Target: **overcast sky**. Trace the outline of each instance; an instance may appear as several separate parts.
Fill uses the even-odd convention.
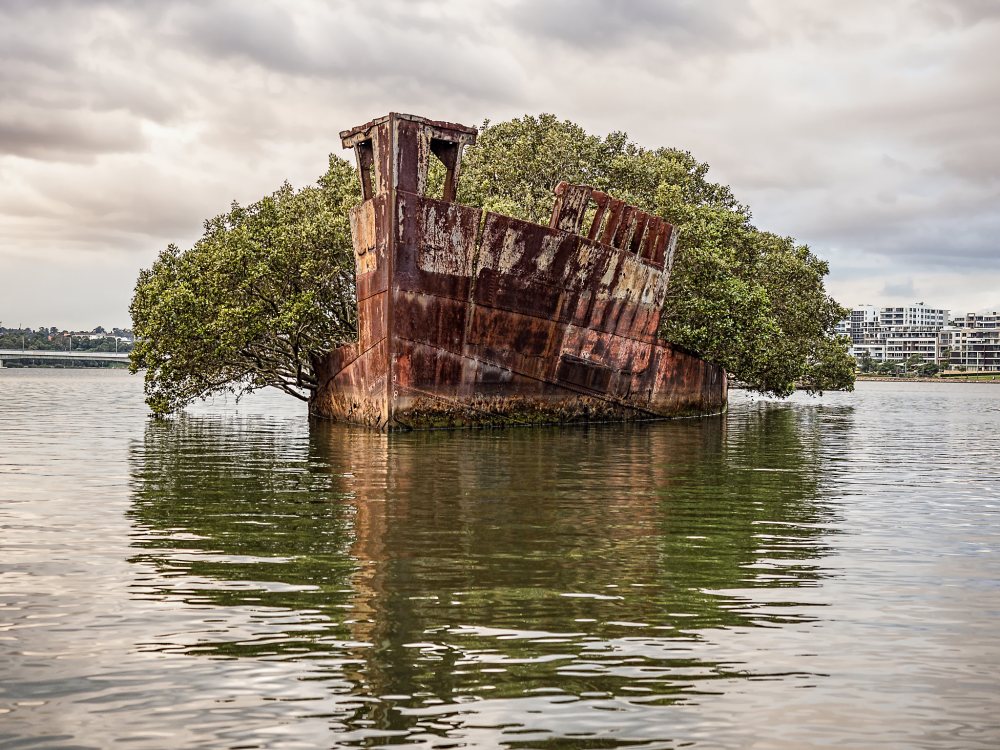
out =
[[[683,147],[712,166],[710,178],[730,185],[762,228],[795,236],[832,264],[828,287],[843,304],[927,302],[963,312],[1000,302],[1000,0],[839,0],[835,3],[782,0],[507,0],[503,2],[260,2],[253,0],[138,2],[0,0],[0,325],[83,327],[128,325],[127,308],[137,274],[171,241],[187,247],[199,236],[203,219],[225,210],[232,200],[253,201],[288,180],[297,186],[311,183],[323,172],[328,152],[341,153],[337,132],[393,110],[472,124],[547,110],[597,133],[623,129],[642,145]]]

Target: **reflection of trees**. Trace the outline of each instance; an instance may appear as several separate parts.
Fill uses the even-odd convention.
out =
[[[287,609],[281,637],[207,644],[225,655],[254,655],[303,647],[361,663],[342,672],[358,694],[410,696],[401,702],[415,710],[427,696],[450,702],[465,696],[517,696],[553,686],[568,693],[620,694],[623,688],[648,687],[665,700],[704,679],[733,675],[732,669],[701,659],[689,645],[708,629],[782,623],[791,617],[761,590],[778,589],[784,603],[795,604],[794,588],[817,584],[830,510],[817,500],[825,467],[811,411],[758,404],[726,418],[590,428],[425,433],[385,436],[332,425],[313,424],[307,444],[291,443],[278,431],[241,423],[191,419],[151,427],[133,459],[138,546],[148,548],[136,558],[153,564],[160,574],[151,594],[233,606]],[[357,716],[389,730],[410,728],[422,720],[378,701],[359,706]]]
[[[323,467],[311,466],[304,445],[288,440],[281,427],[241,421],[184,416],[175,420],[149,422],[142,445],[133,447],[131,458],[134,498],[130,514],[136,528],[134,546],[142,549],[132,560],[152,564],[161,575],[143,583],[148,595],[223,607],[249,605],[257,609],[281,609],[312,613],[330,623],[340,622],[340,608],[350,599],[348,587],[355,565],[349,554],[351,528],[341,479]],[[291,635],[285,644],[269,639],[264,643],[220,641],[211,645],[229,656],[279,652],[284,644],[294,651],[299,645]],[[315,633],[313,625],[306,625],[304,633]]]

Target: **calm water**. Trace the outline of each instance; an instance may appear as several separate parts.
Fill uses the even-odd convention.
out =
[[[0,748],[130,748],[497,747],[520,748],[997,748],[1000,735],[1000,386],[871,383],[854,393],[767,403],[736,392],[726,417],[638,426],[379,435],[332,426],[309,427],[299,405],[279,395],[202,406],[173,421],[147,420],[138,380],[117,371],[0,370]]]

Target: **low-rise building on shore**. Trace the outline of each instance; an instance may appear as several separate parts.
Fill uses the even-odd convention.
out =
[[[851,352],[859,362],[865,359],[877,364],[885,362],[905,363],[917,355],[926,363],[938,364],[941,368],[985,372],[1000,372],[1000,310],[986,309],[951,318],[949,309],[931,308],[921,302],[905,307],[877,307],[873,305],[860,305],[852,309],[851,315],[838,325],[837,333],[851,336]]]
[[[905,362],[916,354],[926,362],[932,363],[937,361],[937,335],[939,330],[947,324],[950,312],[946,309],[929,307],[922,301],[906,307],[877,307],[873,305],[860,305],[852,309],[850,317],[841,322],[839,330],[850,336],[852,343],[851,353],[859,359],[869,356],[873,362]]]
[[[1000,372],[1000,310],[982,310],[953,319],[952,324],[939,331],[937,355],[938,362],[949,368],[961,368],[967,371],[990,372]]]

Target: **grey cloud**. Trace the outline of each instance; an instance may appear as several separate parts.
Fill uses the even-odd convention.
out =
[[[808,242],[852,286],[856,268],[871,295],[903,272],[930,299],[935,274],[962,272],[979,280],[1000,276],[995,238],[1000,235],[1000,146],[995,125],[1000,119],[996,2],[912,0],[889,4],[842,0],[836,6],[780,0],[737,0],[709,3],[686,0],[505,0],[490,5],[452,0],[384,0],[378,3],[207,0],[74,2],[70,0],[7,0],[0,10],[0,258],[44,257],[59,274],[59,258],[100,257],[132,277],[171,238],[184,245],[199,235],[202,218],[272,190],[286,177],[300,185],[322,172],[326,152],[339,150],[336,131],[396,108],[468,123],[551,110],[596,132],[624,128],[646,144],[684,147],[713,166],[711,178],[729,183],[762,227]]]
[[[915,4],[916,8],[927,16],[935,21],[951,25],[972,26],[986,22],[994,22],[1000,19],[1000,5],[994,0],[961,0],[961,2],[942,2],[942,0],[919,0]]]
[[[19,63],[23,65],[31,65],[54,69],[60,69],[69,57],[64,46],[56,43],[51,39],[33,34],[25,34],[22,27],[20,33],[18,24],[24,20],[12,18],[10,13],[0,12],[0,17],[3,21],[3,30],[0,30],[0,60],[6,64]]]
[[[952,175],[986,187],[1000,182],[1000,153],[992,139],[976,138],[965,143],[946,146],[942,150],[937,175]]]
[[[201,233],[201,220],[214,212],[224,211],[235,196],[245,200],[236,186],[208,176],[200,176],[182,168],[121,156],[111,163],[67,165],[61,172],[62,179],[43,186],[28,196],[19,191],[0,192],[0,201],[8,217],[18,219],[8,223],[6,238],[8,245],[33,244],[70,248],[77,252],[91,252],[129,254],[163,246],[171,239],[189,240]],[[44,220],[32,222],[24,221],[32,217]]]
[[[130,117],[160,122],[171,120],[180,107],[166,95],[166,86],[174,82],[150,74],[150,55],[143,48],[143,34],[151,28],[145,16],[130,16],[117,8],[132,9],[131,3],[67,3],[41,2],[4,4],[0,9],[0,88],[4,94],[0,102],[0,118],[9,121],[17,116],[11,109],[33,109],[31,128],[44,132],[35,138],[23,133],[19,139],[44,140],[45,131],[69,131],[63,151],[72,152],[78,144],[86,154],[100,149],[102,143],[115,151],[122,143],[121,137],[72,136],[74,130],[87,130],[87,124],[100,112],[114,120],[108,128],[121,136],[122,120]],[[42,158],[50,158],[51,149],[45,149]],[[130,130],[137,131],[140,125],[135,121]],[[134,143],[123,145],[133,149]]]
[[[75,160],[99,153],[134,151],[142,149],[146,143],[138,126],[134,121],[112,116],[100,116],[84,111],[63,112],[58,118],[43,112],[7,113],[0,110],[0,155],[10,155],[47,160]]]
[[[963,191],[935,193],[917,201],[913,196],[899,196],[896,201],[858,200],[859,196],[836,197],[826,203],[826,212],[809,211],[808,202],[790,204],[780,215],[771,210],[770,221],[791,231],[817,248],[830,247],[848,248],[884,257],[903,267],[1000,269],[1000,255],[997,251],[997,238],[1000,234],[1000,216],[992,207],[1000,203],[1000,191],[976,195]],[[780,197],[772,195],[772,206],[780,201]],[[797,212],[809,212],[796,217]]]
[[[234,57],[253,62],[284,73],[314,73],[317,67],[305,48],[305,41],[300,34],[291,14],[276,7],[270,7],[260,4],[241,7],[231,3],[209,3],[206,7],[190,6],[175,14],[172,32],[178,41],[187,40],[192,46],[213,57]]]
[[[993,218],[982,218],[966,223],[945,218],[938,220],[930,219],[906,225],[883,227],[874,224],[841,231],[835,235],[816,233],[814,247],[840,247],[852,249],[867,255],[884,258],[887,266],[899,269],[948,270],[961,270],[966,273],[975,274],[991,271],[1000,272],[1000,260],[998,256],[996,238],[1000,232],[1000,222]]]
[[[721,47],[743,46],[756,43],[759,38],[755,15],[749,2],[734,0],[719,5],[689,0],[552,0],[540,3],[533,0],[519,0],[508,19],[518,31],[531,36],[554,40],[588,51],[612,49],[640,40],[653,40],[683,52],[717,50]]]
[[[287,75],[328,79],[341,87],[364,86],[370,89],[391,86],[403,96],[416,93],[498,100],[510,99],[524,75],[515,58],[496,46],[483,45],[480,33],[473,24],[458,28],[451,24],[431,21],[421,13],[422,3],[383,3],[360,6],[343,3],[331,6],[312,6],[312,16],[290,12],[284,7],[248,6],[229,2],[216,2],[206,9],[189,6],[173,15],[171,33],[178,42],[208,58],[238,61]]]
[[[883,287],[882,294],[894,297],[914,297],[917,295],[912,278],[895,283],[886,283]]]

